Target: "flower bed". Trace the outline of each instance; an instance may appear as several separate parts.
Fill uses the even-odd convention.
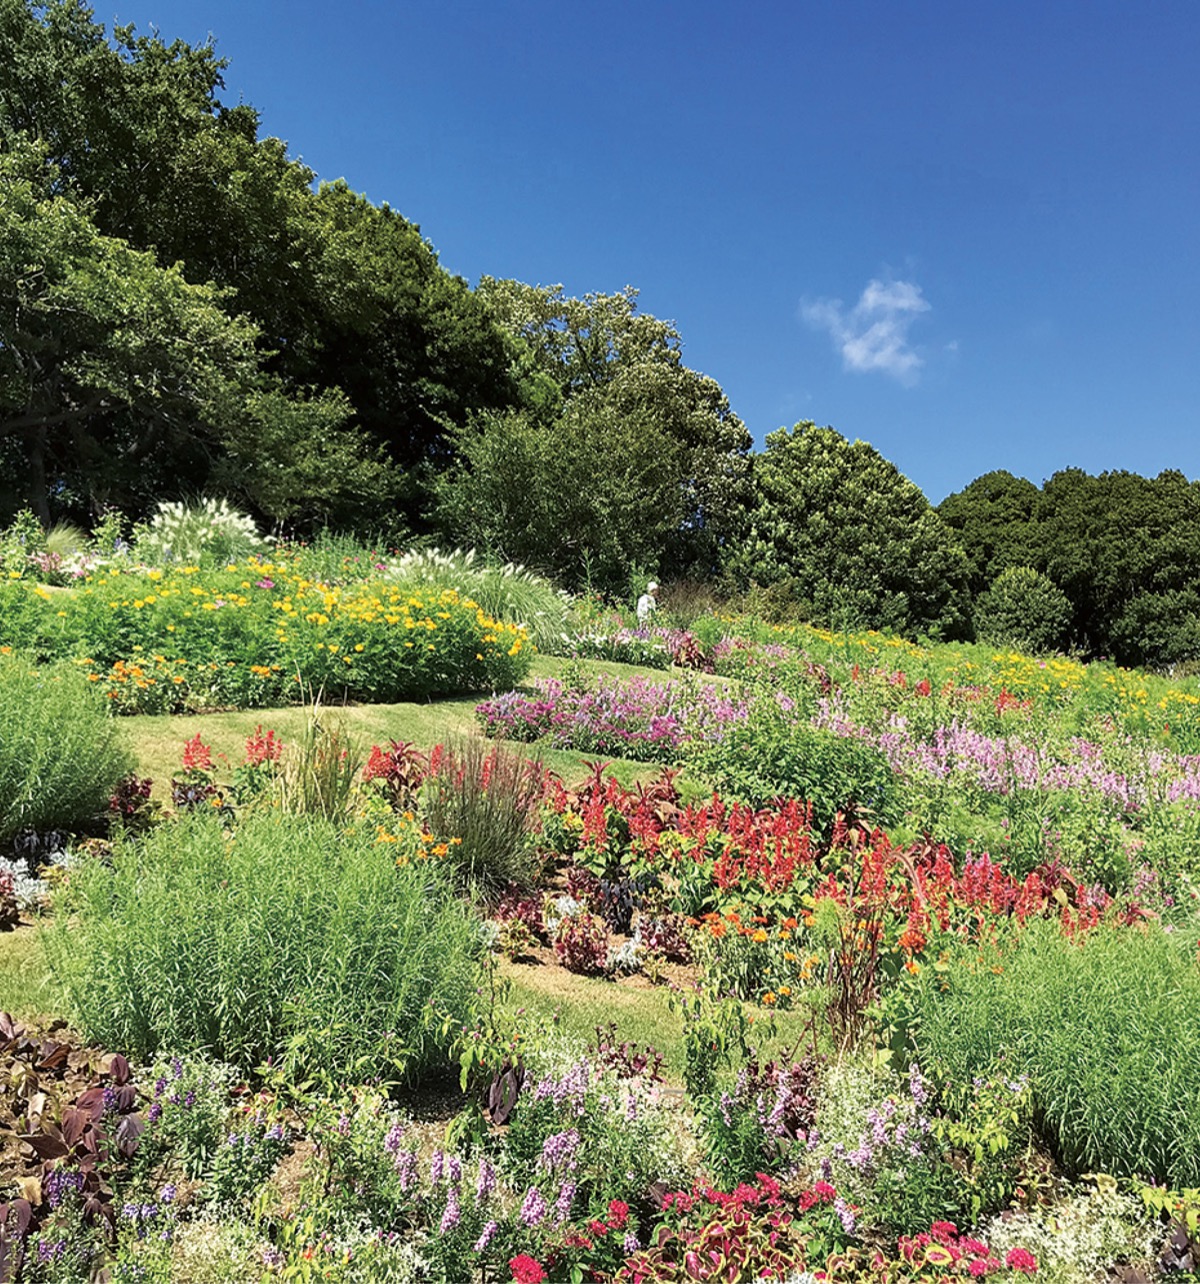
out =
[[[625,682],[602,678],[593,685],[578,688],[553,679],[537,681],[533,695],[514,691],[479,704],[475,712],[486,735],[528,742],[546,739],[554,746],[662,762],[675,762],[684,746],[696,743],[720,743],[730,726],[746,719],[746,701],[729,695],[722,687],[695,682],[658,682],[638,677]]]
[[[78,588],[57,593],[20,581],[0,586],[0,643],[77,661],[118,712],[171,712],[214,706],[257,707],[303,700],[322,690],[326,697],[388,702],[514,685],[527,670],[530,653],[525,629],[495,620],[453,590],[419,591],[391,582],[365,580],[332,586],[303,577],[292,562],[252,560],[207,573],[188,566],[173,570],[108,571],[86,578]]]

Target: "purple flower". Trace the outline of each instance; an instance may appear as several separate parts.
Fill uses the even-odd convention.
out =
[[[448,1192],[447,1203],[440,1224],[440,1232],[444,1234],[456,1227],[459,1223],[461,1215],[458,1188],[452,1185]]]
[[[498,1230],[498,1224],[495,1220],[491,1220],[485,1226],[482,1233],[474,1246],[474,1252],[481,1253],[485,1251]]]
[[[477,1202],[481,1202],[494,1192],[497,1183],[496,1176],[496,1171],[489,1159],[485,1155],[480,1161],[476,1191]]]
[[[570,1215],[570,1210],[577,1188],[576,1183],[572,1181],[565,1181],[561,1188],[555,1206],[556,1218],[560,1224],[566,1221]]]
[[[909,1089],[913,1102],[920,1107],[928,1101],[928,1094],[921,1073],[917,1064],[913,1063],[910,1068],[909,1083]]]
[[[538,1189],[535,1185],[528,1190],[523,1202],[520,1215],[522,1223],[527,1227],[531,1228],[535,1227],[545,1220],[548,1210],[546,1203]]]
[[[393,1159],[393,1166],[398,1178],[398,1183],[402,1192],[407,1192],[417,1179],[417,1152],[401,1150],[396,1153]]]
[[[547,1172],[553,1172],[560,1168],[574,1168],[574,1156],[580,1142],[580,1134],[575,1128],[551,1136],[544,1141],[539,1165]]]

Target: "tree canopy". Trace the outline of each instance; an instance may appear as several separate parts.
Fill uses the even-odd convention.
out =
[[[453,540],[480,545],[558,576],[573,587],[587,584],[624,592],[634,572],[663,574],[712,573],[737,530],[747,493],[750,437],[715,381],[683,365],[680,335],[670,323],[637,311],[637,290],[566,298],[561,286],[536,287],[484,278],[478,291],[521,350],[523,386],[528,390],[527,407],[517,412],[479,415],[452,436],[459,456],[438,483],[441,522]]]
[[[966,558],[918,487],[866,442],[848,440],[834,430],[806,421],[768,435],[764,452],[754,460],[754,497],[749,516],[749,537],[729,563],[741,581],[768,585],[789,581],[798,609],[816,622],[892,630],[911,636],[928,632],[950,637],[966,632]]]
[[[242,414],[263,426],[258,450],[212,437],[179,468],[165,453],[181,443],[148,432],[145,401],[130,401],[126,413],[138,442],[139,477],[198,487],[252,471],[258,479],[253,501],[267,517],[381,519],[403,493],[418,507],[423,472],[447,457],[447,430],[474,409],[520,404],[519,359],[508,336],[465,282],[447,273],[418,229],[387,207],[375,207],[339,182],[313,190],[314,173],[289,157],[284,142],[259,136],[257,112],[221,102],[223,63],[210,43],[194,46],[117,26],[110,37],[78,0],[0,0],[0,152],[40,155],[46,196],[78,207],[114,263],[116,241],[150,257],[138,261],[144,278],[152,266],[177,273],[178,285],[215,286],[204,297],[257,352],[261,373],[286,400],[266,404],[261,383]],[[53,493],[95,505],[101,497],[137,510],[144,496],[109,468],[104,497],[95,494],[81,457],[64,448],[33,459],[11,436],[6,455],[25,473],[28,493],[45,489],[36,469],[50,468]],[[373,480],[356,493],[311,465],[314,457],[369,461]],[[297,407],[320,407],[317,433]],[[288,475],[308,489],[288,494]]]
[[[93,492],[103,499],[113,492],[152,495],[208,476],[215,456],[228,456],[241,464],[227,479],[230,491],[275,517],[291,516],[295,500],[288,495],[317,473],[329,475],[321,491],[329,501],[348,496],[360,485],[379,482],[378,465],[357,434],[342,431],[350,409],[340,394],[293,395],[261,367],[255,325],[222,309],[227,290],[187,281],[178,266],[160,267],[152,255],[99,232],[80,205],[49,191],[39,156],[28,149],[0,155],[0,439],[23,454],[28,471],[28,494],[46,520],[50,479],[87,474]],[[262,452],[285,428],[291,451]]]
[[[1168,664],[1200,656],[1200,483],[1168,470],[1151,479],[1124,470],[1091,475],[1075,467],[1055,473],[1041,488],[1005,473],[989,473],[943,503],[938,510],[962,542],[972,568],[972,585],[978,592],[996,583],[1011,567],[1030,567],[1048,577],[1070,600],[1070,640],[1088,654],[1110,656],[1124,664]]]

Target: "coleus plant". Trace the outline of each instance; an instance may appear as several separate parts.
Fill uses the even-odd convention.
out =
[[[116,1218],[110,1179],[112,1166],[133,1157],[139,1146],[144,1127],[129,1062],[121,1055],[107,1056],[49,1037],[35,1037],[5,1013],[0,1013],[0,1091],[6,1099],[0,1133],[14,1134],[25,1160],[24,1171],[15,1180],[21,1197],[0,1208],[0,1284],[16,1277],[21,1241],[38,1226],[50,1207],[43,1193],[69,1173],[86,1222],[106,1227],[110,1235],[115,1234]]]

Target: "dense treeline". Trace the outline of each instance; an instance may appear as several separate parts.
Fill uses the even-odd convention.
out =
[[[686,367],[676,327],[638,310],[636,289],[570,299],[561,288],[483,278],[476,289],[445,270],[415,224],[337,183],[322,183],[276,139],[261,137],[255,109],[221,101],[223,63],[213,48],[101,27],[80,0],[0,0],[0,523],[26,504],[46,523],[65,518],[89,526],[111,507],[137,520],[161,500],[217,491],[275,528],[299,533],[328,525],[396,538],[423,535],[522,562],[567,586],[625,594],[637,577],[692,578],[757,593],[763,610],[812,620],[952,638],[974,636],[1163,665],[1200,655],[1200,491],[1180,475],[1059,473],[1041,488],[1005,473],[988,474],[934,510],[919,490],[871,447],[809,422],[770,435],[759,453],[716,380]]]
[[[1200,483],[1190,482],[1178,471],[1165,471],[1151,479],[1120,470],[1092,476],[1076,468],[1056,472],[1042,487],[1002,471],[987,474],[942,502],[937,511],[962,545],[968,559],[970,587],[978,602],[989,603],[985,591],[1003,579],[1012,585],[1016,567],[1039,573],[1038,584],[1029,578],[1030,593],[1045,595],[1047,582],[1061,592],[1070,609],[1060,629],[1042,641],[1049,646],[1073,645],[1088,655],[1108,655],[1123,663],[1165,666],[1200,656]]]

